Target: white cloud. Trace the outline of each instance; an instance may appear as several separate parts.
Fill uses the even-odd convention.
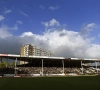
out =
[[[100,57],[99,55],[100,49],[100,45],[92,44],[91,43],[91,38],[85,38],[85,39],[81,36],[79,32],[76,32],[63,29],[64,30],[59,31],[57,30],[46,32],[42,35],[38,35],[34,34],[31,32],[25,32],[20,36],[24,36],[23,37],[25,40],[25,42],[30,43],[34,45],[38,45],[36,46],[41,47],[48,50],[48,49],[52,51],[53,51],[56,56],[72,57],[78,57],[93,58],[98,58]]]
[[[20,20],[15,21],[19,24],[23,24],[24,23]]]
[[[13,27],[9,27],[6,25],[1,25],[1,28],[7,31],[10,30],[17,30],[18,28],[17,24],[16,23]]]
[[[88,31],[90,31],[95,27],[96,27],[95,23],[89,23],[91,24],[87,24],[87,25],[84,29]]]
[[[42,9],[44,9],[46,8],[42,5],[38,6]]]
[[[48,22],[42,22],[40,23],[46,27],[56,26],[60,26],[60,23],[55,19],[53,19]]]
[[[49,22],[49,26],[54,26],[55,25],[60,26],[59,22],[57,20],[53,19]]]
[[[92,23],[88,24],[84,27],[82,28],[80,33],[82,34],[80,35],[87,35],[87,33],[88,33],[93,30],[93,29],[97,27],[95,23]]]
[[[91,23],[87,25],[88,28],[92,28],[96,26],[95,23]]]
[[[59,8],[58,4],[57,6],[50,6],[49,9],[54,10],[60,9]]]
[[[0,36],[0,50],[1,53],[11,53],[18,54],[20,53],[20,49],[21,45],[30,43],[31,44],[47,50],[49,50],[55,53],[53,54],[56,56],[72,57],[76,57],[93,58],[100,58],[100,45],[98,44],[92,44],[92,38],[87,37],[85,38],[79,33],[81,32],[77,32],[65,29],[60,30],[56,29],[55,29],[52,31],[51,32],[52,28],[50,29],[49,29],[41,35],[37,34],[35,34],[29,31],[30,32],[24,32],[19,36],[15,36],[17,37],[13,36],[9,31],[8,33],[8,28],[3,29],[3,31],[0,27],[0,31],[2,31]],[[5,38],[2,38],[1,37],[4,37],[5,34]],[[89,26],[89,27],[91,26],[87,25],[85,26]]]
[[[40,23],[46,27],[50,26],[49,25],[49,23],[47,22],[42,22]]]
[[[25,13],[23,12],[22,12],[20,12],[21,14],[27,17],[29,16]]]
[[[98,58],[100,54],[99,55],[100,51],[100,45],[96,44],[92,44],[91,46],[90,44],[90,48],[89,46],[86,52],[86,55],[88,55],[88,57],[97,57]]]
[[[30,36],[34,35],[33,34],[32,32],[25,32],[23,33],[22,33],[21,37]]]
[[[26,40],[22,40],[28,43],[30,43],[34,45],[38,45],[36,46],[41,47],[48,50],[48,49],[52,51],[53,51],[56,56],[72,57],[80,57],[95,58],[99,58],[100,56],[99,57],[100,48],[99,50],[100,46],[100,45],[91,44],[91,38],[87,38],[85,39],[81,36],[79,32],[76,32],[63,29],[64,30],[58,31],[59,30],[50,31],[46,32],[42,35],[33,34],[32,32],[24,32],[21,36]],[[97,50],[98,48],[98,52]],[[92,51],[92,55],[91,53]]]
[[[7,14],[13,11],[11,10],[5,10],[6,15]]]
[[[4,20],[6,18],[2,15],[0,15],[0,21]]]
[[[8,28],[5,26],[1,26],[0,29],[0,38],[6,38],[12,36],[12,35],[9,31],[8,33]]]

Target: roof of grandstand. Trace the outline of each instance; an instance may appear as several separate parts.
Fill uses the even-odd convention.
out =
[[[47,60],[51,60],[49,59],[54,60],[61,60],[70,61],[70,60],[74,62],[78,61],[76,62],[80,61],[89,62],[93,62],[97,61],[100,62],[100,59],[94,59],[80,58],[71,58],[59,57],[55,57],[41,56],[25,56],[21,55],[9,54],[0,54],[0,57],[5,58],[11,59],[15,60],[17,57],[17,60],[25,61],[36,60],[41,60],[42,59]]]

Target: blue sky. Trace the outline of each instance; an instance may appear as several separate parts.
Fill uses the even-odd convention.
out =
[[[5,17],[5,21],[4,19],[3,23],[8,25],[10,26],[14,26],[12,25],[16,24],[16,21],[19,20],[23,22],[23,25],[19,25],[19,29],[17,30],[20,32],[16,32],[16,35],[18,35],[25,31],[31,31],[35,33],[42,33],[40,32],[44,31],[44,27],[41,24],[42,21],[48,21],[52,19],[53,18],[60,22],[62,24],[66,24],[67,28],[68,29],[76,31],[80,31],[81,28],[84,23],[94,23],[99,24],[100,18],[99,19],[100,13],[100,1],[98,0],[52,0],[19,0],[21,1],[15,0],[0,0],[0,14],[4,16]],[[12,11],[8,14],[5,14],[4,11],[6,10],[10,10]],[[55,8],[57,7],[57,9],[53,10],[49,9],[51,6]],[[21,13],[22,12],[24,13],[28,16],[23,16]],[[1,26],[1,22],[0,24]]]
[[[0,0],[0,24],[1,30],[5,30],[5,32],[1,32],[1,34],[6,33],[7,37],[10,35],[12,35],[15,37],[19,38],[19,36],[23,36],[23,34],[27,34],[25,33],[33,35],[34,34],[37,36],[35,37],[40,37],[41,35],[45,36],[44,33],[45,31],[54,30],[61,30],[65,29],[69,31],[80,34],[81,32],[82,38],[86,38],[85,40],[89,39],[90,40],[91,38],[94,39],[89,42],[90,43],[99,45],[100,43],[99,39],[100,39],[100,0]],[[44,41],[44,37],[42,37],[43,39]],[[50,35],[52,34],[50,33],[49,33]],[[47,36],[47,33],[46,34]]]

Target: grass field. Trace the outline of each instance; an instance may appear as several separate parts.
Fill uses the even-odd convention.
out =
[[[78,77],[42,77],[26,78],[0,78],[0,90],[100,90],[100,76],[80,76]]]

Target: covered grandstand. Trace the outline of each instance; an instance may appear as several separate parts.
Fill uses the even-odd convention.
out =
[[[15,74],[19,75],[20,74],[24,74],[36,76],[42,76],[47,75],[45,76],[52,75],[73,75],[88,74],[99,74],[100,71],[98,67],[99,67],[98,62],[100,62],[100,59],[94,59],[78,58],[71,58],[59,57],[55,57],[39,56],[25,56],[10,54],[0,54],[0,58],[1,62],[3,57],[4,58],[8,60],[11,59],[15,61],[15,66],[12,68],[8,68],[8,67],[1,70],[0,72],[3,72],[0,74]],[[16,65],[17,61],[21,61],[20,60],[28,63],[25,63],[21,65]],[[95,63],[95,66],[92,65],[92,63]],[[11,71],[11,73],[8,72]]]

